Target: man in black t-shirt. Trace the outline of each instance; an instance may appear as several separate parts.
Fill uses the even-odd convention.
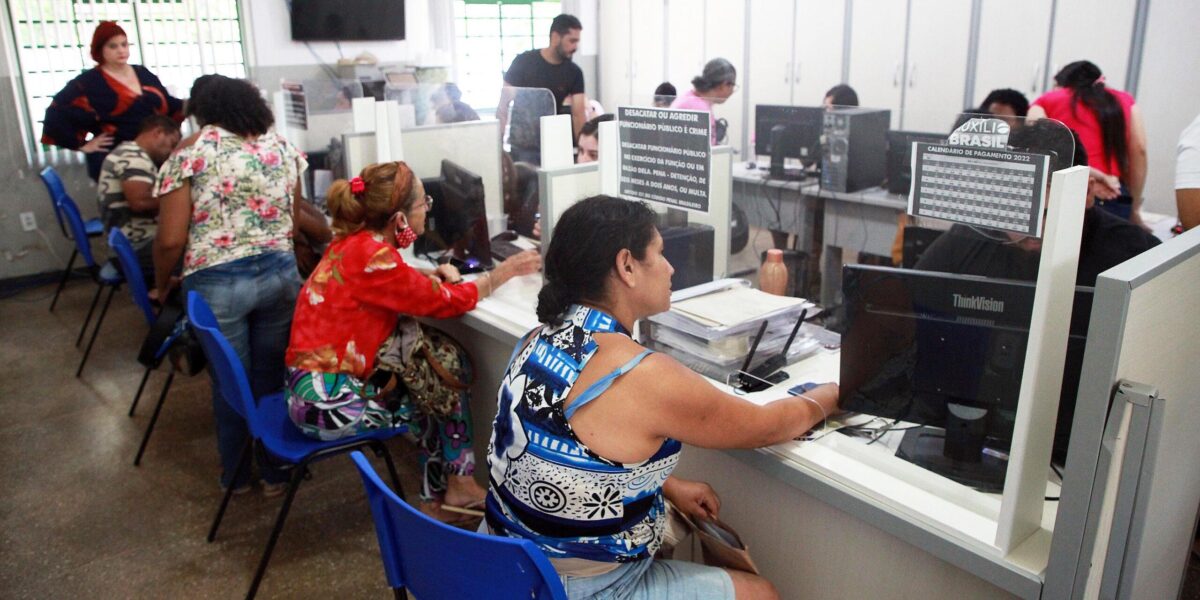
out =
[[[585,120],[586,97],[582,70],[571,60],[579,45],[582,25],[575,16],[563,14],[556,17],[551,24],[548,47],[523,52],[515,58],[504,76],[505,87],[498,112],[502,130],[508,125],[508,138],[513,160],[540,165],[540,117],[552,114],[570,114],[572,118],[572,136],[574,140]],[[549,105],[545,93],[534,90],[547,89],[553,97],[553,104]]]

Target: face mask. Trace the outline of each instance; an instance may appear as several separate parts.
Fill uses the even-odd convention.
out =
[[[414,243],[418,236],[409,225],[406,217],[402,212],[397,212],[394,218],[395,223],[394,230],[394,236],[398,247],[402,249],[408,248]]]

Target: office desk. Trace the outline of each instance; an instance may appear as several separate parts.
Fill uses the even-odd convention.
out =
[[[1000,498],[965,488],[901,460],[880,445],[868,446],[835,433],[813,442],[791,442],[759,450],[718,451],[687,447],[677,472],[682,477],[708,481],[722,498],[722,518],[741,532],[764,575],[774,582],[784,598],[827,596],[845,598],[892,597],[1039,598],[1047,562],[1055,507],[1049,502],[1042,529],[1007,557],[990,545]],[[474,358],[476,376],[472,406],[479,479],[486,473],[486,446],[496,407],[496,392],[512,348],[527,331],[537,325],[533,310],[541,276],[533,275],[515,279],[462,318],[431,322],[463,342]],[[789,382],[837,380],[839,356],[836,352],[824,351],[788,367]],[[782,395],[785,385],[746,397],[759,404]]]
[[[837,303],[840,293],[844,250],[889,256],[896,233],[898,218],[907,208],[906,196],[891,194],[879,187],[852,193],[845,193],[822,190],[814,177],[801,182],[769,179],[764,171],[746,168],[744,162],[733,166],[734,200],[746,212],[750,225],[796,234],[799,238],[796,246],[820,258],[821,285],[820,302],[827,307]],[[819,246],[813,242],[818,238],[815,234],[818,221],[823,221]]]

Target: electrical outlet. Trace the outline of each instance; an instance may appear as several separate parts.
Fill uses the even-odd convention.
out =
[[[23,231],[29,232],[37,229],[37,225],[35,215],[33,212],[28,211],[20,213],[20,221]]]

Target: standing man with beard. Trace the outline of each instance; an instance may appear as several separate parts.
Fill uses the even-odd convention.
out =
[[[513,161],[540,165],[540,129],[538,119],[546,113],[535,99],[543,94],[512,90],[512,88],[547,89],[553,96],[553,114],[570,114],[572,118],[572,139],[576,139],[585,121],[586,99],[583,71],[571,61],[579,45],[582,27],[577,17],[560,13],[551,23],[548,47],[523,52],[515,58],[504,76],[505,87],[499,111],[502,131],[509,114],[509,102],[513,103],[509,127],[509,141]]]

